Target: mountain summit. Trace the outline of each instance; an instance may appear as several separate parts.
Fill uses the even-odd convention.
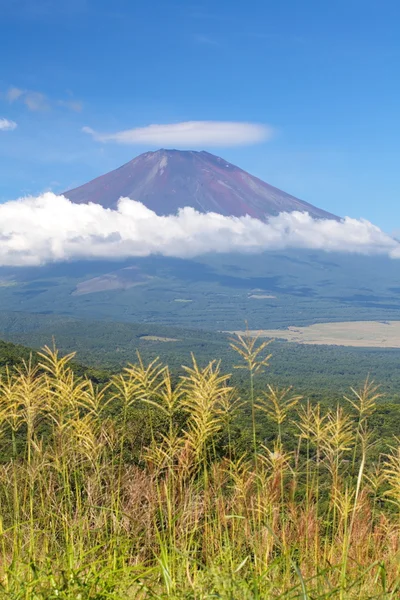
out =
[[[162,149],[157,151],[144,153],[117,169],[99,177],[79,187],[64,193],[73,203],[97,203],[106,208],[116,208],[118,200],[121,196],[139,201],[159,215],[175,214],[179,208],[190,206],[200,212],[214,212],[227,216],[243,216],[247,214],[260,219],[276,215],[284,211],[306,211],[316,218],[338,218],[333,215],[296,198],[268,184],[221,158],[207,152],[168,150]]]

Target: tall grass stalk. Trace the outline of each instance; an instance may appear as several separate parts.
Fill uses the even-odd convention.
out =
[[[85,379],[76,377],[70,367],[71,356],[61,357],[56,349],[44,349],[37,369],[28,364],[17,372],[6,372],[0,382],[0,597],[15,599],[129,599],[133,598],[224,599],[394,599],[400,596],[400,442],[394,439],[392,449],[375,464],[370,462],[371,434],[367,426],[377,398],[377,390],[367,382],[362,391],[350,400],[357,417],[341,408],[325,411],[318,405],[303,404],[291,390],[268,386],[256,399],[253,379],[268,363],[267,344],[243,337],[235,344],[249,372],[252,431],[250,449],[238,448],[234,434],[241,422],[243,403],[216,361],[201,368],[194,359],[178,382],[173,380],[168,369],[157,360],[146,366],[140,358],[102,389]],[[135,419],[149,418],[147,442],[130,454]],[[266,445],[258,438],[257,415],[265,414],[276,429],[276,438]],[[299,439],[286,448],[288,428],[293,432],[292,418],[297,425]]]

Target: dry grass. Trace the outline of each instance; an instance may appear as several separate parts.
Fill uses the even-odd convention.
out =
[[[400,450],[398,441],[393,440],[393,451],[376,465],[367,467],[369,446],[368,420],[379,394],[370,382],[349,396],[351,415],[338,408],[324,413],[319,405],[301,404],[291,390],[268,387],[261,398],[251,398],[254,421],[262,410],[277,424],[277,440],[268,448],[253,438],[253,448],[237,457],[230,440],[230,424],[240,401],[216,362],[200,369],[195,360],[178,383],[173,384],[168,369],[157,361],[145,366],[140,359],[115,378],[106,389],[98,390],[88,381],[75,378],[66,359],[48,349],[43,353],[40,371],[30,367],[4,378],[0,384],[0,431],[3,447],[10,446],[12,457],[0,464],[0,577],[2,594],[8,598],[87,598],[266,599],[369,598],[394,599],[400,596]],[[142,450],[140,465],[130,464],[125,451],[130,442],[129,409],[141,405],[148,408],[149,419],[159,411],[167,423],[162,437],[154,430],[153,441]],[[268,363],[267,346],[245,335],[234,344],[249,371],[250,382]],[[297,451],[291,453],[283,446],[281,431],[293,411],[298,411]],[[221,431],[227,432],[224,451],[215,451]],[[120,411],[120,418],[112,420],[106,416],[114,403]],[[183,413],[186,417],[183,427],[176,416]]]
[[[387,321],[383,322],[367,321],[321,323],[303,327],[299,327],[291,326],[286,329],[278,330],[253,330],[248,332],[251,336],[283,339],[292,342],[303,344],[328,345],[337,345],[357,347],[377,347],[400,348],[400,321]],[[245,332],[238,331],[237,334],[242,334]]]

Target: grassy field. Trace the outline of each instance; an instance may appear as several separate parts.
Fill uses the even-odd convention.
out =
[[[286,329],[252,330],[249,333],[256,336],[280,339],[301,344],[333,345],[359,347],[380,348],[400,348],[400,321],[351,321],[347,322],[320,323],[304,327],[297,327],[291,326]]]
[[[400,451],[398,440],[374,463],[370,457],[372,440],[369,425],[380,394],[370,382],[347,395],[347,410],[304,403],[291,389],[268,386],[260,396],[254,394],[254,382],[269,363],[269,344],[251,337],[238,338],[233,347],[249,381],[248,409],[252,424],[248,446],[240,450],[235,441],[235,417],[244,404],[216,362],[200,368],[195,360],[180,379],[172,379],[167,368],[157,360],[147,366],[140,359],[114,378],[105,388],[97,388],[88,380],[76,377],[69,367],[70,357],[60,358],[56,351],[45,350],[37,369],[28,365],[0,380],[0,597],[15,599],[168,599],[279,600],[366,599],[395,600],[400,594]],[[262,415],[272,422],[275,434],[267,440],[256,432]]]

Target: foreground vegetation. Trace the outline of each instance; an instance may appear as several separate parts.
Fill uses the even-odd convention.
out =
[[[351,391],[343,406],[326,408],[303,400],[290,389],[267,385],[258,393],[257,379],[269,363],[268,344],[244,337],[232,342],[249,381],[246,407],[216,362],[201,367],[194,361],[178,379],[157,361],[146,366],[140,359],[101,387],[69,366],[72,356],[60,357],[56,350],[46,349],[37,360],[4,372],[0,384],[0,595],[9,598],[122,598],[230,599],[299,598],[370,598],[395,599],[400,595],[400,448],[398,439],[382,454],[377,455],[369,426],[380,394],[368,380],[360,391]],[[247,413],[250,424],[248,437],[241,437],[237,419]],[[265,417],[271,428],[266,432],[259,428]]]

